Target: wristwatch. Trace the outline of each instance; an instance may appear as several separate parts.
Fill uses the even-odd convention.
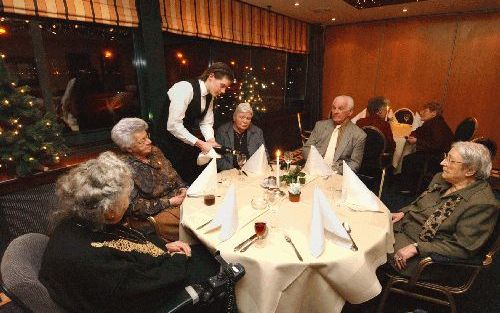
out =
[[[419,252],[418,243],[416,242],[412,244],[416,249],[418,254],[419,254]]]

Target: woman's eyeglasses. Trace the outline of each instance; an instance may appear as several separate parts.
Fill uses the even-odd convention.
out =
[[[444,153],[443,156],[443,160],[444,160],[449,164],[455,163],[458,164],[463,164],[464,162],[459,161],[455,161],[451,159],[448,153]]]

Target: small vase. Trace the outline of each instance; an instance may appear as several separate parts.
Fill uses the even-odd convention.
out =
[[[290,202],[299,202],[300,200],[300,193],[298,194],[293,194],[289,192],[289,198]]]

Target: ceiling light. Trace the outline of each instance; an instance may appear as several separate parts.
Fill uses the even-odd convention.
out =
[[[403,8],[402,10],[403,12],[407,12],[409,10],[407,8]]]
[[[336,18],[335,17],[330,20],[335,21],[336,21]]]
[[[299,2],[295,2],[294,5],[295,6],[299,6],[301,4]]]

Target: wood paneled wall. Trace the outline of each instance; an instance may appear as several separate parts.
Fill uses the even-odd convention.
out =
[[[489,136],[500,145],[500,132],[497,128],[500,109],[500,12],[421,17],[337,26],[330,26],[325,33],[325,43],[323,89],[323,117],[327,117],[333,97],[342,94],[351,95],[355,101],[355,114],[366,106],[369,97],[382,95],[390,99],[393,108],[407,107],[415,111],[428,101],[437,101],[443,104],[445,118],[453,130],[465,117],[474,116],[480,121],[477,136]],[[497,156],[495,166],[500,167],[500,156]]]

